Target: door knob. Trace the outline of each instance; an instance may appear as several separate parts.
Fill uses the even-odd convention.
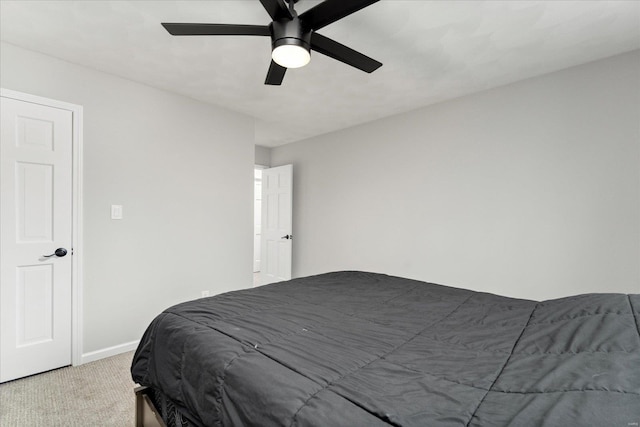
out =
[[[280,237],[283,239],[292,239],[293,236],[288,234],[287,235]]]
[[[67,254],[67,250],[64,248],[57,248],[54,253],[49,255],[43,255],[43,257],[47,258],[55,256],[58,257],[63,257]]]

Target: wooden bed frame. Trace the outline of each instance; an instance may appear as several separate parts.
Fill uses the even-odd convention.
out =
[[[151,389],[145,386],[140,386],[134,389],[136,405],[135,414],[135,426],[138,427],[167,427],[149,396]]]

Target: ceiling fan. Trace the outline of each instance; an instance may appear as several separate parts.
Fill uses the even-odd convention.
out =
[[[297,68],[306,65],[310,60],[310,49],[371,74],[383,64],[382,63],[324,36],[320,35],[316,31],[380,0],[326,0],[300,15],[294,10],[294,4],[299,0],[287,0],[288,8],[284,0],[259,0],[274,21],[268,25],[242,25],[191,23],[161,23],[171,35],[180,36],[234,35],[270,36],[272,41],[272,60],[264,83],[268,85],[281,85],[287,68]]]

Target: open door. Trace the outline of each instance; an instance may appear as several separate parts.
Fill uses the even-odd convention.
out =
[[[292,255],[292,177],[293,165],[286,165],[262,170],[262,218],[261,285],[291,279]]]

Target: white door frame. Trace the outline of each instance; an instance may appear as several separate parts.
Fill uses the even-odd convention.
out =
[[[72,365],[76,366],[82,364],[83,310],[83,215],[82,205],[83,183],[83,164],[82,160],[83,138],[83,107],[78,105],[24,93],[8,89],[0,88],[0,96],[26,102],[67,110],[72,113],[72,131],[73,135],[72,148],[73,153],[72,166],[72,267],[72,292],[71,313],[72,317],[71,346]]]
[[[254,173],[256,169],[257,170],[261,170],[269,168],[269,166],[262,165],[258,164],[254,164]],[[254,262],[253,260],[254,265],[252,271],[255,275],[256,272],[255,269],[255,222],[254,225]],[[256,207],[255,200],[255,193],[254,196],[254,216],[255,214],[255,205]],[[255,177],[254,179],[254,194],[255,192]],[[261,250],[261,237],[259,244]],[[254,279],[253,285],[256,286],[256,283]]]

